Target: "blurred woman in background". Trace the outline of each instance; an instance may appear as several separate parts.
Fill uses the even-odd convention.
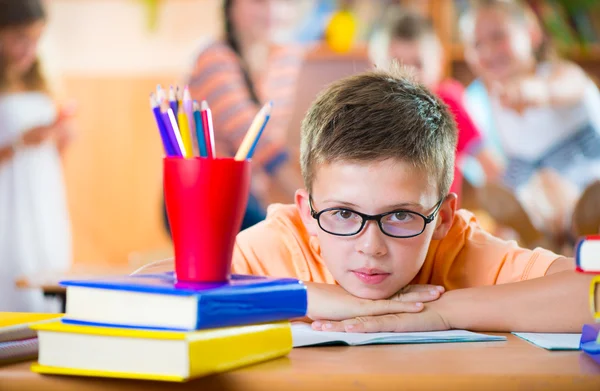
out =
[[[502,185],[489,185],[481,198],[486,208],[495,219],[512,227],[523,236],[528,236],[533,240],[546,236],[560,246],[562,242],[571,247],[574,236],[587,232],[580,230],[585,224],[573,215],[578,203],[600,202],[600,126],[600,94],[595,84],[577,64],[558,58],[550,49],[538,24],[532,22],[533,13],[520,2],[500,0],[480,0],[460,19],[467,63],[485,87],[489,100],[489,113],[506,161]],[[587,210],[586,225],[593,233],[599,232],[600,214],[596,207]],[[561,248],[545,245],[556,250]]]
[[[301,174],[292,163],[286,144],[288,122],[292,112],[297,76],[301,67],[303,49],[292,45],[278,46],[274,42],[285,34],[285,29],[293,24],[295,1],[285,0],[224,0],[223,6],[224,30],[221,37],[204,43],[198,53],[187,80],[193,100],[206,100],[211,107],[214,125],[217,154],[221,156],[234,156],[255,115],[266,102],[273,101],[271,118],[259,143],[253,159],[253,177],[251,193],[242,228],[246,228],[264,219],[265,215],[264,203],[271,201],[269,195],[275,192],[282,194],[288,202],[292,202],[294,193],[302,184]]]
[[[45,13],[41,0],[0,0],[0,270],[0,311],[33,311],[42,312],[59,309],[48,307],[39,291],[17,291],[14,280],[23,275],[47,271],[66,270],[71,262],[71,236],[60,155],[69,141],[71,110],[58,108],[49,92],[41,71],[37,51],[39,40],[45,29]]]

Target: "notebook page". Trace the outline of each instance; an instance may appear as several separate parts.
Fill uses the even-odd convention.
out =
[[[394,343],[398,344],[405,343],[425,343],[448,342],[502,341],[507,338],[500,336],[492,336],[461,330],[438,331],[432,332],[394,333],[361,333],[327,332],[312,330],[309,324],[303,323],[295,323],[292,325],[293,343],[294,347],[309,346],[331,344],[364,345],[369,344]]]
[[[513,334],[535,345],[548,350],[579,350],[581,335],[581,333],[528,333],[514,332]]]

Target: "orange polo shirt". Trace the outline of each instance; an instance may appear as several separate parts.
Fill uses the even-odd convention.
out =
[[[521,248],[513,241],[505,241],[495,237],[484,231],[477,223],[473,214],[465,210],[459,210],[447,235],[442,240],[432,240],[423,267],[411,283],[416,284],[429,284],[442,285],[448,290],[521,281],[544,276],[553,261],[562,257],[552,252],[539,248],[531,250]],[[296,278],[303,281],[323,283],[336,283],[321,257],[318,239],[308,234],[294,205],[275,204],[269,207],[266,220],[240,233],[237,238],[235,247],[232,267],[234,273]]]

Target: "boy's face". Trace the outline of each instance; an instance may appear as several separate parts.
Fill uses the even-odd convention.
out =
[[[413,69],[418,80],[429,88],[435,88],[440,81],[442,72],[442,65],[441,50],[434,38],[425,38],[417,40],[391,39],[388,51],[389,58],[398,60],[399,63]]]
[[[432,238],[441,239],[450,227],[456,205],[455,196],[449,196],[445,199],[435,219],[426,226],[422,234],[409,238],[396,238],[385,235],[380,229],[376,221],[368,221],[360,232],[352,236],[336,236],[322,230],[310,213],[309,194],[304,190],[299,190],[296,195],[296,202],[308,232],[319,239],[321,254],[328,269],[339,284],[350,293],[359,297],[371,299],[381,299],[390,297],[411,282],[423,265]],[[311,195],[313,208],[317,212],[330,208],[341,208],[371,215],[400,210],[413,211],[429,217],[439,200],[437,182],[424,171],[404,162],[391,159],[372,163],[359,163],[339,162],[317,166]],[[339,219],[347,219],[351,214],[346,212],[335,215]],[[403,214],[395,214],[393,219],[407,219]]]

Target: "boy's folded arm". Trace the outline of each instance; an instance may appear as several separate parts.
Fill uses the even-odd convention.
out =
[[[444,291],[442,287],[428,284],[410,285],[406,287],[389,299],[373,300],[361,298],[352,295],[339,285],[309,282],[304,282],[307,286],[308,302],[308,310],[307,317],[313,320],[342,320],[354,317],[380,315],[395,313],[412,313],[421,311],[424,307],[423,303],[431,302],[437,300],[442,296]]]
[[[313,323],[313,328],[321,330],[356,332],[398,332],[429,331],[449,329],[464,329],[476,331],[510,332],[515,331],[544,332],[580,332],[583,324],[593,322],[589,304],[589,286],[592,276],[574,272],[572,259],[560,258],[555,261],[544,276],[524,281],[495,285],[458,289],[444,293],[438,300],[425,304],[424,310],[416,313],[402,313],[351,318],[343,321],[324,320]],[[596,294],[596,302],[600,301],[600,290]]]
[[[440,314],[450,328],[480,331],[491,331],[506,332],[517,331],[540,332],[580,332],[584,323],[593,321],[589,305],[589,286],[592,276],[576,273],[571,266],[567,271],[567,265],[572,265],[572,260],[560,259],[554,262],[556,266],[549,269],[546,276],[525,281],[489,286],[460,289],[446,293],[437,301],[430,304],[431,308]]]

